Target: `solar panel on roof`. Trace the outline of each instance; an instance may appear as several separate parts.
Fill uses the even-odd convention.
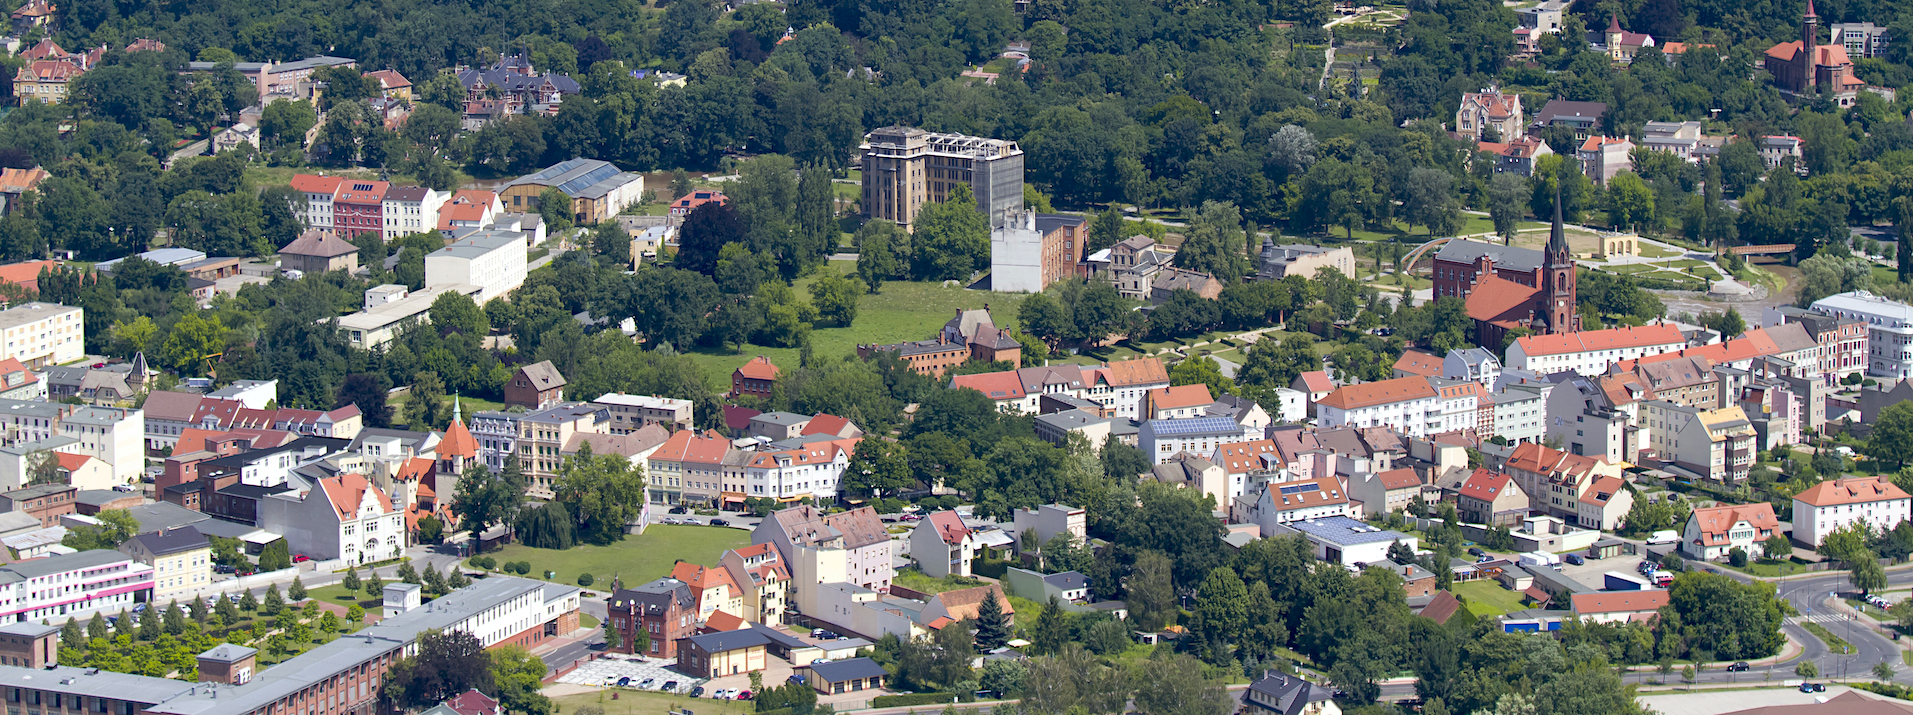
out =
[[[1293,495],[1301,493],[1320,491],[1320,485],[1313,483],[1307,483],[1305,484],[1290,485],[1280,487],[1280,492],[1285,495]]]

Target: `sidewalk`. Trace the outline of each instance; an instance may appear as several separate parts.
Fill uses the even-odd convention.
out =
[[[1783,629],[1782,634],[1785,639],[1782,649],[1778,654],[1764,658],[1746,661],[1751,668],[1759,668],[1771,665],[1780,665],[1799,657],[1806,648]],[[1658,666],[1653,664],[1625,666],[1622,671],[1630,673],[1654,673],[1658,671]],[[1723,671],[1726,666],[1739,661],[1720,661],[1705,664],[1705,671]],[[1680,669],[1685,664],[1677,663],[1674,671],[1669,674],[1669,678],[1678,678]]]

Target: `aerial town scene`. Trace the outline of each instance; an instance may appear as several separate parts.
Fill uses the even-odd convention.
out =
[[[1913,3],[1845,0],[993,0],[211,1],[8,0],[0,46],[0,369],[0,715],[1913,715],[1913,95]]]

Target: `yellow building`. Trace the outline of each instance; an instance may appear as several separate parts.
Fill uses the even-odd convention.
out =
[[[208,586],[211,581],[212,554],[210,540],[190,525],[156,531],[138,535],[121,544],[119,550],[138,562],[154,567],[154,603],[169,601],[174,597]]]
[[[49,104],[58,104],[65,100],[70,80],[82,74],[83,70],[73,63],[60,60],[35,60],[18,70],[14,82],[15,97],[22,102],[31,100]]]

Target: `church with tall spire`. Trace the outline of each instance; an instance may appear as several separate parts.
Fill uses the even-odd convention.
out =
[[[1475,323],[1477,344],[1498,349],[1511,335],[1550,335],[1577,332],[1582,329],[1577,300],[1577,276],[1573,256],[1565,232],[1558,187],[1550,236],[1544,251],[1461,240],[1452,241],[1437,254],[1436,275],[1448,274],[1449,280],[1463,276],[1468,282],[1465,291],[1456,291],[1465,298],[1468,315]],[[1458,270],[1452,265],[1462,258],[1469,258],[1469,270]]]
[[[1772,77],[1772,82],[1782,93],[1795,98],[1808,98],[1823,93],[1838,106],[1849,107],[1856,102],[1858,93],[1867,84],[1854,75],[1854,65],[1843,44],[1819,44],[1819,19],[1812,1],[1808,0],[1801,22],[1801,39],[1775,45],[1765,52],[1764,67]]]

